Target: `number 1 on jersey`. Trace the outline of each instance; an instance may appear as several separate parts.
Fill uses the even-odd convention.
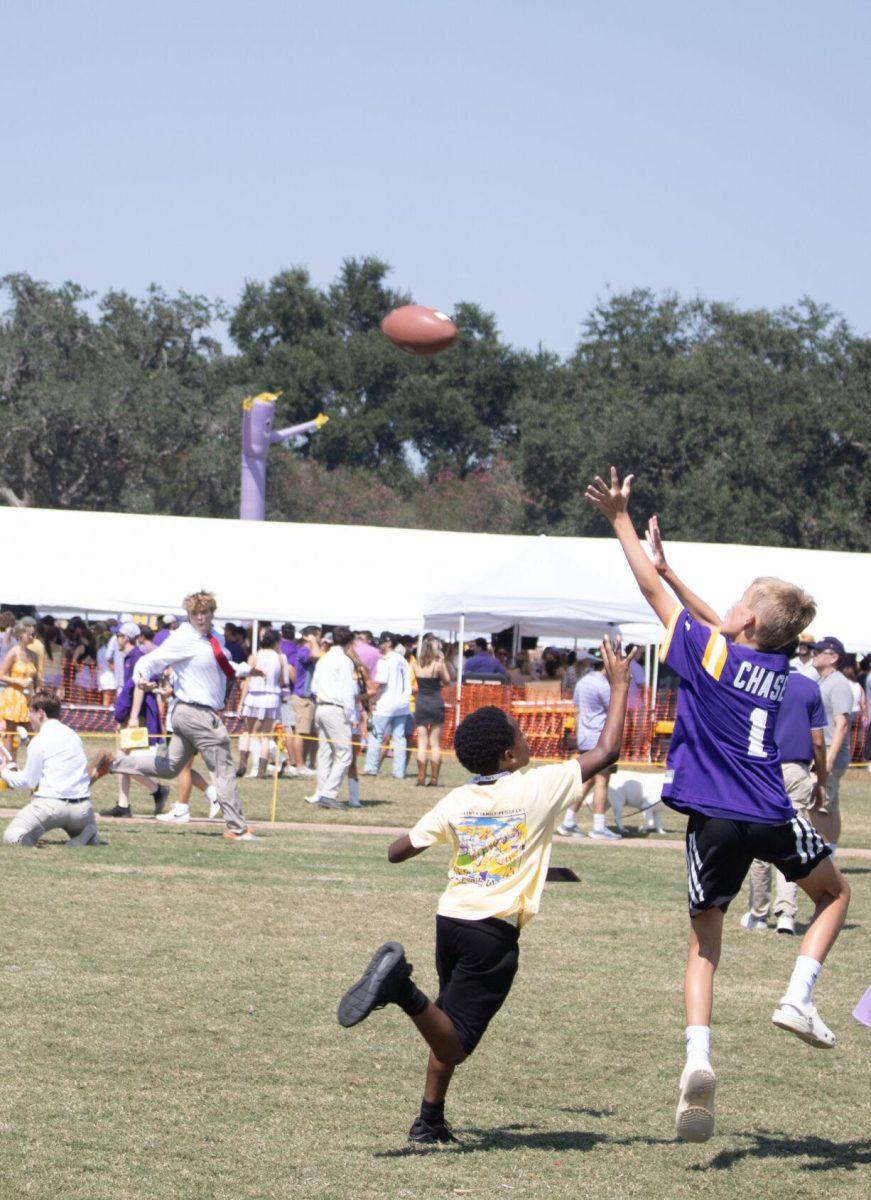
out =
[[[748,746],[748,752],[751,757],[767,757],[764,745],[764,737],[768,715],[767,710],[758,707],[753,709],[750,715],[750,726]]]

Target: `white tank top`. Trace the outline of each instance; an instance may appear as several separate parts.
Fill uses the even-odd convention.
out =
[[[280,656],[276,651],[269,649],[258,650],[255,659],[255,666],[263,672],[263,676],[251,676],[249,682],[248,695],[263,695],[276,696],[280,695],[281,661]]]

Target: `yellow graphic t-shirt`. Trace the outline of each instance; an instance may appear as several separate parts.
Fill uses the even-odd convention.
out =
[[[412,845],[419,850],[441,842],[451,846],[452,852],[448,886],[439,900],[438,914],[472,921],[492,917],[515,919],[520,927],[530,920],[538,910],[547,871],[555,828],[568,804],[580,798],[582,778],[577,758],[564,763],[510,774],[488,784],[469,784],[451,791],[413,827],[409,834]]]

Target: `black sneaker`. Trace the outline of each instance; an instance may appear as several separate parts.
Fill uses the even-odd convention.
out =
[[[126,817],[128,818],[132,815],[130,806],[124,807],[116,804],[112,809],[101,811],[100,815],[108,817]]]
[[[383,1007],[394,1000],[411,977],[412,966],[406,961],[404,949],[397,941],[388,941],[376,951],[366,970],[359,980],[346,991],[338,1006],[338,1022],[344,1027],[352,1027],[366,1018],[374,1009]]]
[[[156,816],[164,811],[169,793],[169,788],[164,785],[158,785],[157,790],[153,793],[154,811],[154,815]]]
[[[459,1140],[453,1133],[449,1125],[443,1119],[435,1123],[428,1123],[421,1115],[417,1115],[411,1127],[408,1136],[408,1142],[414,1145],[460,1144]]]

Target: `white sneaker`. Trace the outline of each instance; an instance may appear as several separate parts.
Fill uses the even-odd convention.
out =
[[[209,785],[206,789],[204,794],[209,803],[209,819],[215,819],[222,815],[221,805],[218,802],[216,789],[213,785]]]
[[[606,827],[604,829],[598,830],[591,830],[588,836],[592,839],[601,840],[620,840],[622,835]]]
[[[752,912],[749,911],[742,916],[740,923],[741,927],[747,930],[760,931],[766,931],[768,927],[767,919],[755,916]]]
[[[304,766],[297,769],[298,774],[301,776],[311,777],[315,777],[317,773],[314,769]]]
[[[709,1140],[714,1131],[714,1099],[716,1087],[716,1076],[710,1064],[702,1060],[687,1063],[682,1074],[680,1084],[680,1097],[676,1114],[676,1131],[678,1138],[688,1142],[703,1142]]]
[[[565,837],[576,837],[583,838],[585,835],[581,829],[575,825],[570,826],[563,823],[558,826],[555,832],[559,835]]]
[[[316,792],[311,795],[303,797],[305,801],[310,804],[315,805],[317,804],[320,798],[319,794]]]
[[[794,935],[795,931],[794,917],[784,913],[778,916],[776,928],[777,934]]]
[[[176,802],[169,811],[157,814],[155,820],[166,823],[176,823],[181,824],[190,822],[190,815],[189,806]]]
[[[813,1004],[799,1006],[784,995],[772,1017],[772,1021],[777,1027],[793,1033],[808,1044],[818,1048],[833,1048],[836,1041],[835,1036],[822,1020]]]

